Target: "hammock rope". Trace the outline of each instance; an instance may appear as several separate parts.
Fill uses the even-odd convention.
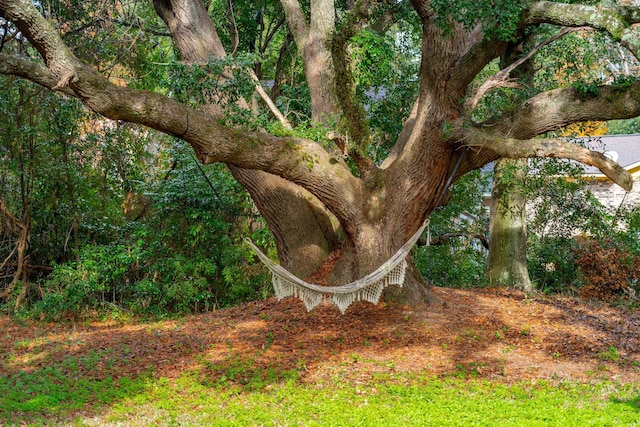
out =
[[[363,300],[376,304],[385,288],[392,285],[403,287],[407,265],[406,258],[428,224],[428,218],[411,238],[390,258],[373,272],[353,282],[344,285],[327,287],[309,283],[299,278],[267,257],[249,238],[245,238],[245,242],[249,244],[259,258],[271,272],[275,294],[278,300],[292,296],[301,299],[309,312],[321,303],[326,302],[336,305],[342,315],[353,302]]]

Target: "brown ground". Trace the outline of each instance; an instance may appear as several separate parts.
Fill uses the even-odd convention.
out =
[[[289,299],[278,302],[274,299],[176,320],[154,322],[49,324],[36,322],[22,323],[0,316],[0,375],[11,375],[21,371],[34,371],[50,365],[65,366],[64,360],[71,356],[81,361],[74,374],[87,379],[128,375],[150,372],[154,375],[173,378],[186,371],[207,367],[204,373],[212,378],[227,374],[235,367],[239,367],[236,382],[271,367],[277,372],[297,369],[303,381],[318,381],[338,374],[355,381],[362,381],[377,373],[420,372],[435,375],[470,375],[510,382],[546,378],[570,378],[583,381],[608,377],[623,382],[640,381],[640,311],[582,301],[566,297],[526,297],[521,293],[490,289],[459,290],[435,288],[436,301],[431,306],[407,307],[391,304],[356,303],[342,317],[334,307],[321,307],[308,314],[299,300]]]

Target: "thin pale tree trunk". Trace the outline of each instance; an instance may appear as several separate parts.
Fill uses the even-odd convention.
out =
[[[488,265],[486,274],[490,285],[509,287],[531,292],[532,286],[528,272],[526,254],[527,244],[526,221],[526,199],[517,186],[522,183],[526,174],[526,160],[501,159],[495,162],[491,207],[489,253]]]

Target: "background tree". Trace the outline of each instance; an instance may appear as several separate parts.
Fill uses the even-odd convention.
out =
[[[522,191],[528,170],[527,159],[499,159],[494,163],[491,197],[489,233],[489,250],[486,273],[489,285],[494,285],[512,287],[526,291],[532,291],[532,285],[528,274],[527,261],[526,199]],[[535,72],[532,61],[528,61],[526,55],[531,55],[534,48],[535,33],[529,33],[522,39],[512,43],[500,60],[500,68],[503,73],[508,66],[514,67],[519,62],[524,62],[512,73],[518,84],[526,88],[533,88]],[[512,94],[514,104],[521,103],[523,92]],[[540,43],[549,43],[549,39]]]
[[[361,277],[383,263],[420,225],[441,199],[449,176],[457,178],[498,158],[566,157],[600,168],[607,176],[627,189],[632,179],[619,165],[602,155],[555,138],[534,138],[574,122],[634,117],[640,114],[639,83],[627,80],[623,83],[556,88],[527,94],[519,106],[496,110],[491,118],[479,119],[474,113],[479,103],[490,90],[508,85],[508,73],[492,75],[477,91],[470,86],[478,74],[508,49],[509,40],[519,39],[533,27],[590,27],[637,56],[635,26],[638,16],[636,7],[503,0],[499,2],[411,2],[414,10],[407,19],[420,21],[420,70],[415,76],[419,89],[415,99],[405,101],[407,116],[386,158],[377,160],[371,149],[379,144],[369,122],[349,54],[356,36],[385,22],[403,19],[404,3],[362,1],[344,5],[328,0],[314,1],[307,5],[288,0],[280,2],[303,64],[310,99],[312,126],[333,129],[332,139],[295,136],[280,116],[280,131],[276,126],[242,127],[230,112],[220,121],[220,109],[248,109],[250,92],[221,93],[219,84],[235,81],[245,75],[246,65],[228,57],[216,25],[201,2],[155,1],[155,10],[167,26],[186,70],[200,81],[182,102],[160,93],[136,89],[135,77],[121,76],[129,87],[105,78],[108,68],[99,49],[71,51],[72,41],[59,35],[70,31],[79,41],[88,36],[100,46],[101,25],[85,32],[69,6],[81,9],[83,4],[55,4],[63,13],[46,19],[36,5],[24,0],[1,0],[0,15],[29,40],[34,50],[26,57],[0,53],[0,73],[17,75],[81,100],[91,110],[112,119],[141,124],[189,142],[202,163],[224,162],[251,196],[273,232],[281,264],[303,277],[315,271],[333,250],[340,254],[328,282],[335,284]],[[420,296],[419,277],[411,273],[408,282],[414,296]],[[121,3],[123,15],[137,6]],[[277,100],[269,109],[276,115]],[[163,93],[175,93],[168,86]]]
[[[74,120],[68,118],[81,112],[78,103],[61,100],[38,87],[12,77],[3,81],[0,87],[4,101],[3,105],[2,126],[4,130],[1,141],[3,166],[0,193],[0,210],[6,225],[0,231],[5,243],[2,254],[3,261],[0,268],[5,278],[12,278],[0,294],[4,299],[16,292],[15,307],[19,306],[26,294],[31,280],[49,271],[51,261],[59,262],[79,246],[78,228],[80,219],[75,194],[77,179],[74,166],[70,160],[71,152],[67,140],[76,132]],[[54,121],[43,120],[44,111],[53,111]],[[47,259],[47,254],[57,252],[53,259]]]
[[[512,287],[526,291],[531,291],[532,287],[527,266],[527,229],[526,205],[527,201],[523,194],[523,186],[527,172],[527,160],[500,160],[496,161],[493,172],[493,183],[491,195],[491,210],[489,232],[489,249],[486,274],[490,285]]]

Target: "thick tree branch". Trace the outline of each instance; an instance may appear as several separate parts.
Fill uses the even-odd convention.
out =
[[[6,12],[6,1],[0,2],[0,14],[18,19],[18,26],[24,34],[33,34],[38,30],[39,51],[54,65],[57,61],[75,65],[71,70],[75,79],[68,84],[74,96],[80,99],[92,110],[108,118],[141,124],[180,138],[190,143],[201,160],[206,163],[221,162],[249,169],[258,169],[280,176],[305,188],[333,209],[340,220],[352,215],[361,191],[360,183],[341,162],[333,161],[330,155],[318,144],[313,141],[295,138],[277,138],[264,133],[245,132],[229,128],[207,114],[187,107],[163,95],[114,85],[92,68],[83,64],[66,48],[63,56],[50,53],[48,49],[59,49],[62,42],[53,28],[42,23],[44,19],[31,3],[18,0],[20,7],[19,14]],[[44,67],[2,54],[0,67],[51,88],[53,72],[47,73]],[[343,188],[339,193],[335,188]],[[30,28],[33,23],[37,28]]]
[[[466,131],[465,145],[480,150],[491,150],[503,158],[527,158],[540,157],[563,158],[577,161],[584,164],[596,167],[614,182],[628,191],[633,187],[633,179],[629,172],[617,163],[606,157],[602,153],[588,149],[561,139],[532,139],[522,140],[510,138],[504,135],[497,133],[472,129]]]
[[[0,53],[0,74],[13,75],[24,78],[51,90],[58,84],[59,78],[43,64],[30,61],[20,57]],[[59,89],[60,92],[75,97],[75,93],[68,87]]]
[[[92,110],[108,118],[141,124],[183,139],[191,144],[201,161],[205,163],[221,162],[248,169],[258,169],[280,176],[305,188],[334,209],[337,216],[342,219],[342,215],[351,214],[360,193],[360,183],[341,162],[333,161],[330,155],[319,145],[313,141],[297,138],[277,138],[265,133],[241,131],[229,128],[205,113],[191,109],[167,97],[157,94],[114,85],[88,67],[82,67],[76,71],[77,81],[70,85],[74,96],[78,97]],[[27,67],[19,67],[22,76],[50,87],[53,79],[51,73],[47,74],[33,64],[38,74],[31,76],[26,73]],[[5,71],[6,55],[1,55],[0,70]],[[334,188],[350,189],[338,194]]]
[[[484,126],[491,126],[493,131],[508,137],[520,139],[529,139],[549,131],[554,131],[573,123],[591,120],[605,120],[631,118],[640,115],[640,84],[623,83],[616,85],[602,86],[593,91],[586,92],[575,88],[561,88],[539,94],[524,102],[519,109],[490,123],[485,123]],[[484,150],[477,154],[467,166],[472,168],[495,159]]]
[[[225,52],[216,29],[203,6],[202,2],[195,1],[185,2],[176,2],[172,0],[154,0],[153,4],[157,14],[165,21],[184,59],[188,61],[201,60],[211,55],[220,58],[225,56]],[[165,19],[170,15],[172,19]]]
[[[389,154],[384,160],[380,166],[381,169],[386,169],[390,167],[401,154],[413,130],[418,112],[419,104],[419,100],[415,100],[409,115],[405,121],[401,131],[393,148]]]
[[[515,112],[509,117],[503,118],[493,129],[499,129],[503,134],[522,139],[527,139],[550,131],[554,131],[573,123],[594,120],[598,121],[633,118],[640,115],[640,81],[630,84],[600,86],[596,94],[586,94],[573,87],[561,88],[541,93],[529,99]]]
[[[429,4],[430,2],[419,0],[410,0],[413,7],[423,22],[430,20],[433,16],[433,11]]]
[[[632,24],[640,23],[640,7],[634,6],[608,6],[602,5],[592,6],[541,1],[533,3],[523,11],[519,27],[522,32],[528,26],[533,26],[545,23],[566,27],[588,27],[609,33],[614,39],[640,59],[640,28]],[[476,37],[476,41],[465,55],[460,58],[457,67],[460,72],[461,84],[468,84],[476,75],[478,71],[492,59],[500,55],[500,51],[506,47],[506,43],[500,40]],[[473,41],[473,35],[482,34],[479,26],[469,33],[469,42]]]
[[[578,4],[570,4],[542,1],[533,3],[523,12],[522,25],[534,25],[545,23],[569,27],[589,27],[608,32],[612,38],[631,51],[636,57],[640,59],[640,30],[634,24],[640,23],[640,7],[634,6],[607,6],[602,4],[593,6]]]
[[[75,80],[75,68],[80,65],[80,61],[74,56],[58,35],[52,25],[40,14],[31,1],[27,0],[0,0],[0,16],[14,23],[18,28],[29,40],[44,59],[47,66],[58,78],[58,82],[52,89],[56,90],[62,88],[69,82]]]
[[[481,70],[494,59],[502,55],[508,44],[507,42],[496,38],[487,38],[481,25],[477,25],[476,27],[466,32],[460,27],[456,33],[466,34],[465,41],[466,49],[459,58],[455,65],[455,71],[453,74],[459,86],[466,87],[470,84]]]
[[[324,43],[329,40],[335,29],[335,7],[334,0],[314,0],[310,2],[310,26],[309,37],[311,37],[313,43],[319,42]]]
[[[334,0],[315,0],[310,2],[310,13],[309,24],[297,0],[282,0],[281,3],[285,12],[286,20],[297,46],[303,57],[305,73],[311,97],[312,122],[327,124],[333,120],[339,111],[336,98],[336,77],[331,58],[331,53],[329,49],[329,43],[332,34],[335,29],[335,13]]]

